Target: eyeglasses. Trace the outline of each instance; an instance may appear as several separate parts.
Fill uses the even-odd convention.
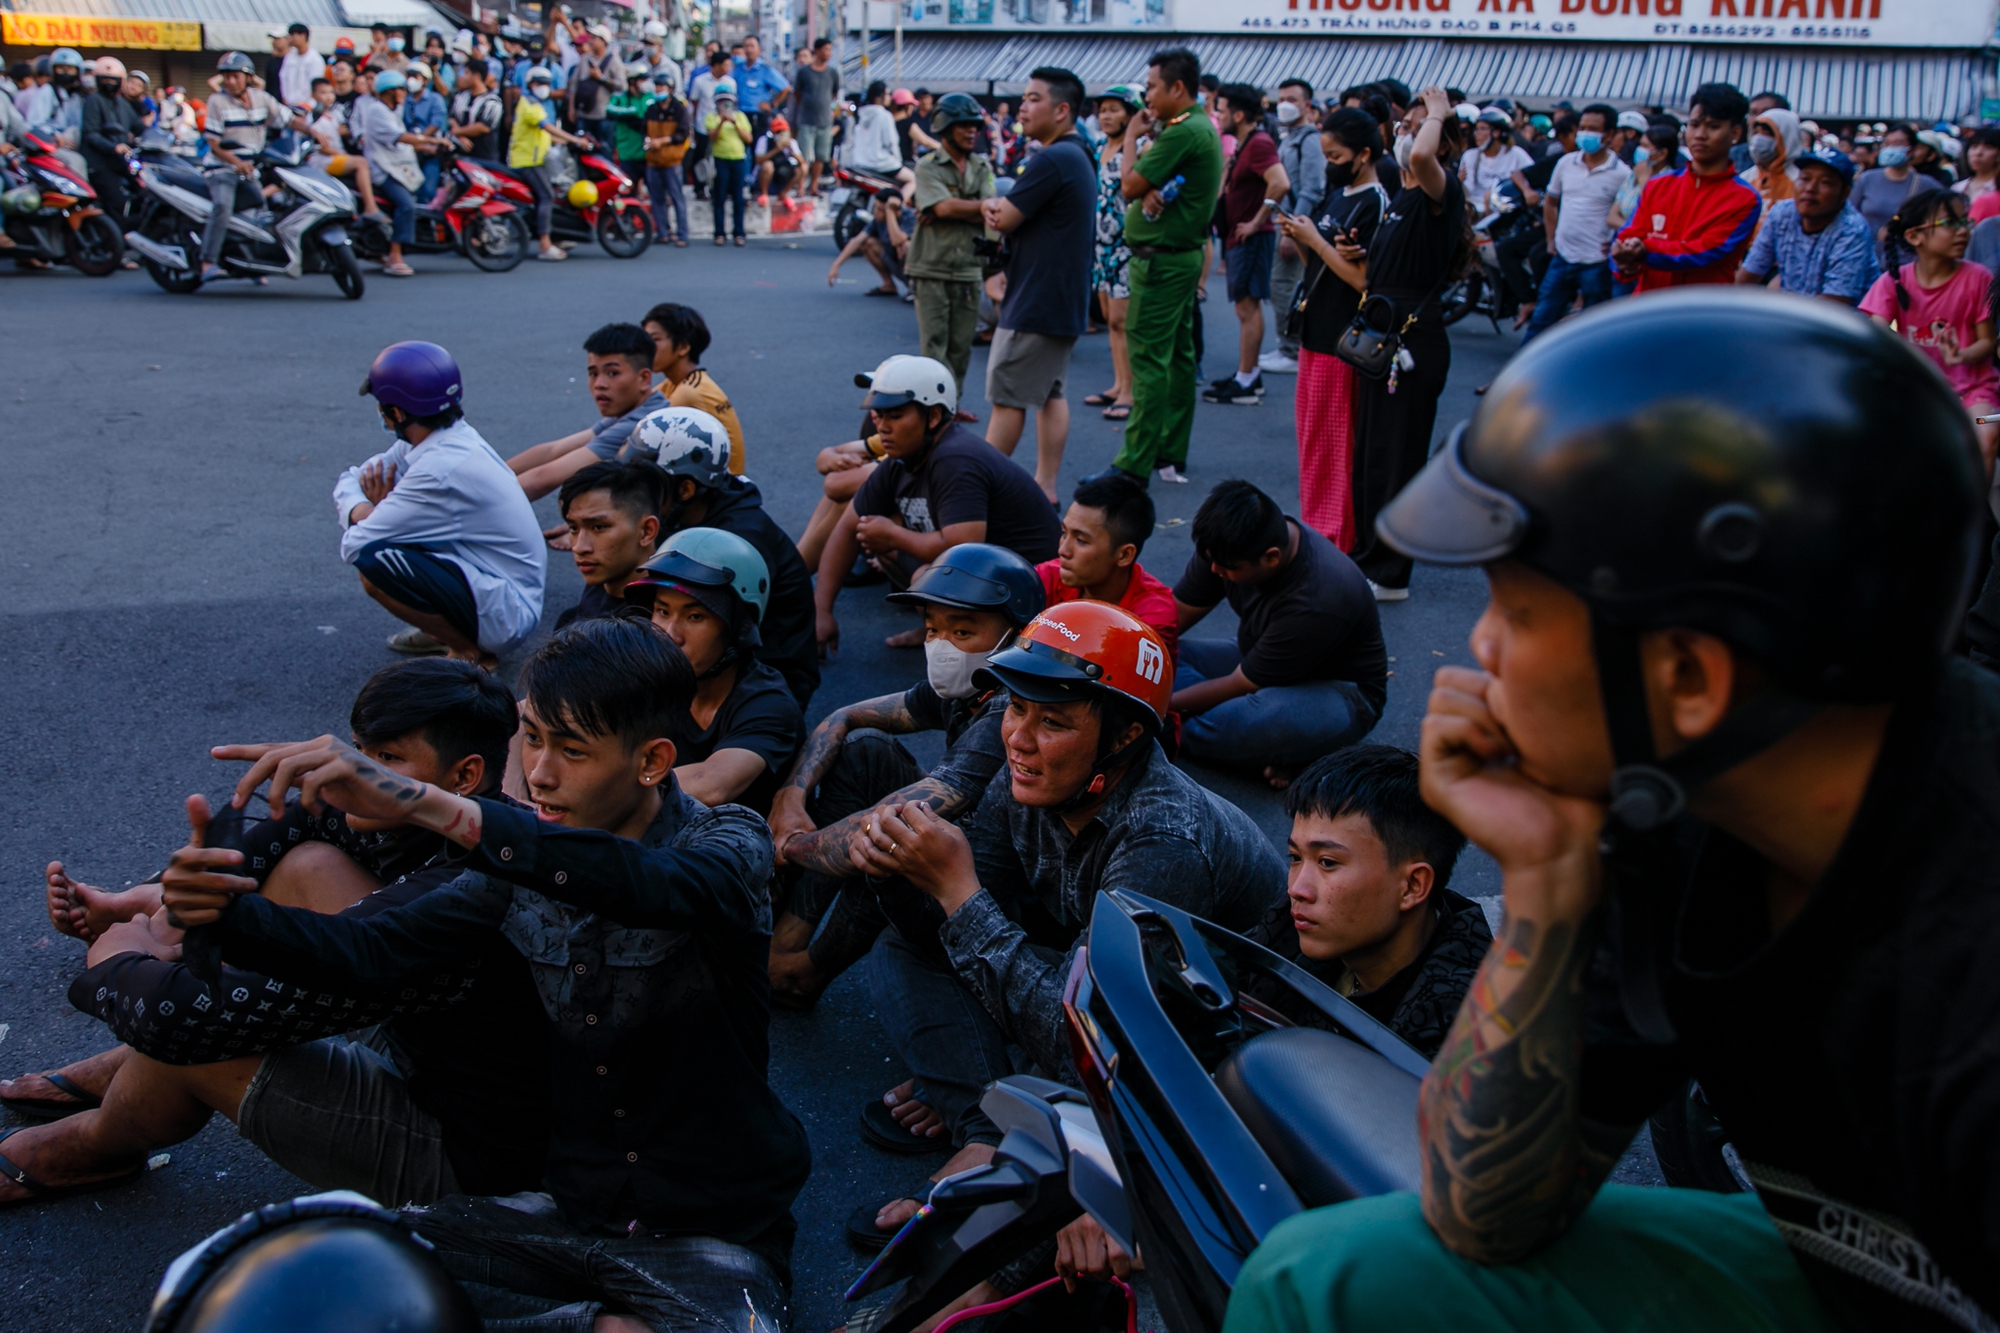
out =
[[[1949,230],[1971,230],[1974,224],[1967,218],[1957,217],[1939,219],[1922,227],[1910,229],[1914,231],[1925,230],[1933,228],[1941,228]]]

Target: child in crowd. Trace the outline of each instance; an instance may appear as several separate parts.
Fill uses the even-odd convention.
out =
[[[745,469],[745,447],[742,425],[727,395],[699,362],[711,342],[711,334],[701,314],[690,306],[663,302],[650,309],[640,323],[656,346],[652,368],[664,377],[662,389],[670,406],[695,408],[723,422],[729,437],[729,472],[740,477]]]

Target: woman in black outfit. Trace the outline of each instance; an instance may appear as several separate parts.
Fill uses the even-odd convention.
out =
[[[1438,299],[1466,253],[1467,221],[1465,195],[1455,169],[1464,133],[1444,90],[1431,86],[1397,129],[1395,151],[1402,184],[1377,228],[1366,262],[1369,292],[1394,302],[1396,330],[1417,316],[1401,338],[1415,365],[1381,381],[1358,375],[1353,492],[1356,541],[1353,557],[1375,588],[1378,601],[1407,599],[1413,562],[1376,540],[1375,517],[1426,463],[1450,363],[1450,345]]]

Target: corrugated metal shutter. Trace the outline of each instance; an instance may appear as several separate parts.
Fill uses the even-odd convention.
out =
[[[1017,91],[1035,66],[1054,65],[1072,70],[1093,90],[1124,82],[1143,82],[1147,56],[1166,45],[1187,45],[1218,78],[1272,89],[1281,78],[1304,77],[1324,96],[1384,77],[1397,77],[1414,88],[1435,84],[1458,87],[1477,99],[1505,95],[1536,102],[1603,100],[1619,106],[1682,106],[1695,86],[1708,81],[1730,81],[1747,93],[1777,90],[1804,116],[1835,120],[1866,118],[1958,121],[1977,114],[1983,78],[1994,68],[1993,55],[1963,50],[1880,50],[1612,43],[1513,42],[1152,34],[905,34],[902,84],[944,91]],[[893,38],[871,33],[871,77],[889,80],[893,69]],[[851,48],[842,81],[858,88],[858,51]]]

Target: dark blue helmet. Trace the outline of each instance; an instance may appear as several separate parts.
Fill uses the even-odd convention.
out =
[[[907,591],[890,594],[888,601],[909,606],[938,605],[967,610],[990,610],[1004,613],[1019,630],[1044,609],[1046,593],[1033,565],[1008,548],[982,543],[968,543],[950,548],[915,579]]]
[[[462,405],[462,379],[452,354],[437,344],[420,341],[406,341],[390,345],[379,353],[360,389],[362,395],[373,395],[381,405],[397,407],[415,417],[428,417]]]

